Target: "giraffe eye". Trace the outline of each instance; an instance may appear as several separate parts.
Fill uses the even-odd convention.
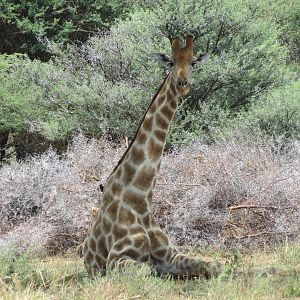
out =
[[[166,65],[169,67],[171,67],[175,64],[171,61],[167,61],[169,62],[166,62]]]
[[[192,61],[191,64],[192,67],[195,67],[197,65],[197,61]]]

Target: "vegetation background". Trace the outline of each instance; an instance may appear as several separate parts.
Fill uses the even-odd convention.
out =
[[[299,247],[287,245],[299,241],[300,231],[300,146],[300,81],[299,77],[300,45],[300,1],[267,0],[258,2],[253,0],[168,0],[164,1],[52,0],[40,1],[0,0],[0,263],[8,267],[0,268],[0,293],[9,298],[16,293],[22,298],[47,297],[53,292],[66,299],[69,285],[87,292],[83,297],[93,297],[89,290],[93,285],[85,276],[73,258],[70,267],[60,271],[56,258],[46,266],[58,267],[56,276],[41,267],[38,271],[29,266],[38,263],[33,256],[64,254],[80,244],[91,222],[91,208],[99,204],[99,181],[103,183],[125,148],[125,139],[131,139],[148,104],[167,72],[153,60],[154,52],[170,52],[169,37],[177,35],[182,39],[189,33],[195,36],[195,52],[210,52],[208,64],[195,68],[192,92],[181,103],[171,128],[153,205],[156,219],[175,243],[182,247],[209,247],[222,252],[210,252],[230,262],[230,268],[243,267],[252,268],[246,255],[237,263],[235,252],[255,248],[274,247],[274,258],[262,260],[269,268],[262,267],[258,273],[249,271],[246,276],[234,278],[226,275],[211,283],[178,284],[163,282],[161,288],[167,295],[172,289],[172,297],[222,298],[223,286],[228,287],[224,297],[231,298],[256,295],[274,298],[299,297]],[[101,282],[109,294],[113,290],[112,299],[135,297],[137,290],[141,290],[142,298],[159,299],[154,289],[144,287],[160,285],[155,279],[143,279],[143,287],[133,284],[134,291],[128,286],[133,283],[124,281],[115,274]],[[286,248],[276,251],[278,243],[284,243]]]

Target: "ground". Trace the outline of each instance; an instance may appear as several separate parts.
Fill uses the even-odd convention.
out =
[[[127,271],[125,275],[112,270],[107,276],[92,279],[87,276],[81,259],[72,252],[62,256],[58,256],[42,258],[33,258],[28,254],[24,254],[13,260],[9,253],[2,255],[0,263],[0,299],[117,299],[282,299],[286,298],[293,299],[300,299],[300,244],[292,245],[286,244],[272,249],[238,252],[219,250],[190,251],[190,255],[200,255],[210,259],[218,259],[226,263],[226,267],[220,277],[206,281],[201,279],[189,280],[162,279],[147,275],[146,269],[142,267]]]

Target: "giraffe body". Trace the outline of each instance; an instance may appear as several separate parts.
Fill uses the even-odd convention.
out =
[[[191,71],[184,68],[184,60],[191,62],[194,58],[192,54],[192,38],[188,36],[185,48],[180,48],[178,39],[174,39],[172,45],[174,66],[154,97],[131,143],[105,184],[103,192],[103,199],[92,226],[82,248],[85,265],[89,274],[95,275],[98,270],[103,274],[109,269],[117,267],[121,269],[127,266],[143,263],[149,264],[153,272],[163,275],[186,276],[200,276],[209,277],[216,272],[216,266],[198,259],[190,258],[180,253],[171,243],[155,221],[152,214],[152,199],[153,189],[159,168],[170,124],[175,114],[180,96],[185,94],[189,91],[188,81]]]

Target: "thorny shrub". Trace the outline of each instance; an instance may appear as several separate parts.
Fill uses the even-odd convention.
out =
[[[299,147],[296,143],[289,153],[279,154],[270,146],[263,145],[256,141],[248,139],[238,143],[231,139],[218,144],[208,145],[198,142],[164,155],[154,194],[153,207],[155,218],[174,243],[180,246],[206,246],[253,247],[277,242],[288,238],[295,239],[300,229],[300,187],[299,182],[300,164]],[[29,158],[12,166],[3,167],[0,171],[0,252],[6,248],[16,247],[18,253],[28,248],[53,254],[66,251],[82,242],[92,221],[92,208],[101,204],[101,193],[98,185],[105,181],[125,149],[125,145],[115,145],[105,139],[96,140],[77,135],[65,155],[61,157],[51,150],[42,155]]]

